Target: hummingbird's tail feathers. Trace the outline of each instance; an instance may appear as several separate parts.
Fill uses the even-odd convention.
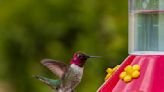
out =
[[[45,77],[37,75],[33,75],[33,77],[41,81],[46,84],[48,84],[48,81],[49,79]]]
[[[41,81],[49,86],[53,89],[57,89],[57,87],[61,84],[61,80],[55,80],[47,78],[42,76],[36,75],[33,76],[33,77]]]

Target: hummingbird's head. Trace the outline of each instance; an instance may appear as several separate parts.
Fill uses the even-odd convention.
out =
[[[90,56],[85,54],[81,52],[76,52],[73,57],[71,61],[71,64],[73,64],[77,65],[81,67],[83,67],[86,62],[87,59],[90,58],[95,58],[100,56]]]

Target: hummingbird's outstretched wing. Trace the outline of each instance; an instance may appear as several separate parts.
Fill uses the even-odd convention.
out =
[[[57,60],[48,59],[44,59],[41,61],[41,65],[42,64],[47,67],[56,75],[60,78],[62,78],[63,77],[65,72],[67,72],[68,68],[68,65],[65,64],[61,62],[55,61]]]

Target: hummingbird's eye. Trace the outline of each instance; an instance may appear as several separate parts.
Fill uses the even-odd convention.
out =
[[[77,54],[77,58],[79,58],[81,60],[86,60],[87,58],[85,54]]]
[[[80,54],[78,54],[77,57],[80,58],[83,56]]]
[[[85,58],[84,57],[84,55],[82,54],[78,54],[77,57],[81,59]]]
[[[81,55],[77,54],[77,58],[78,57]]]

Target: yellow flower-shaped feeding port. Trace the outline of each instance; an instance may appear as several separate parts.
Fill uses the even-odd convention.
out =
[[[131,66],[133,65],[129,65],[125,67],[123,72],[121,72],[119,78],[120,76],[120,80],[121,79],[125,82],[129,82],[134,78],[138,78],[140,75],[140,67],[137,63],[136,65]]]
[[[106,71],[108,73],[105,78],[105,80],[106,80],[111,77],[114,72],[118,69],[120,65],[118,65],[113,68],[107,68]]]

